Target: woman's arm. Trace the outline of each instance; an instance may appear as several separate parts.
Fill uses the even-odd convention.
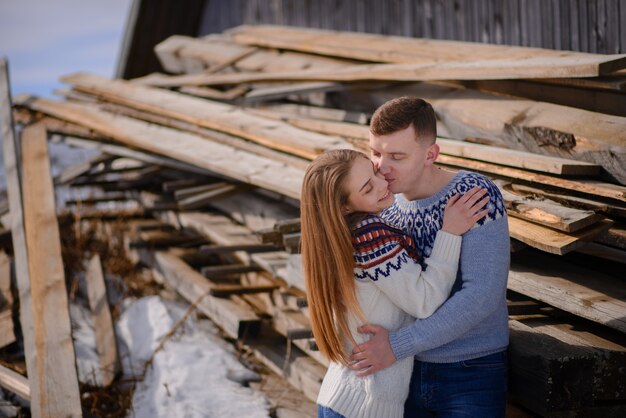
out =
[[[368,278],[400,309],[417,318],[425,318],[431,315],[448,297],[456,278],[462,238],[439,230],[430,258],[425,259],[426,269],[422,269],[421,265],[415,261],[401,245],[399,240],[395,245],[387,245],[381,252],[395,255],[379,263],[371,264],[365,269],[359,268],[355,270],[356,277],[361,279]]]

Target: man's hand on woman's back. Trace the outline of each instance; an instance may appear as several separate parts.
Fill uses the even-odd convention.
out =
[[[357,375],[361,377],[367,376],[373,374],[390,366],[397,361],[389,342],[389,335],[388,330],[380,326],[367,324],[358,328],[358,332],[364,334],[372,334],[372,338],[368,341],[355,347],[350,358],[351,364],[350,369],[357,371]]]

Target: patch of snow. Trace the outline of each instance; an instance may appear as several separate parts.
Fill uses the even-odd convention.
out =
[[[245,372],[245,367],[237,361],[233,349],[216,335],[216,330],[208,320],[195,320],[192,315],[176,333],[153,358],[153,362],[142,381],[138,383],[134,393],[132,417],[226,417],[267,418],[269,406],[263,395],[228,379],[228,374]],[[156,296],[151,296],[128,302],[116,326],[123,369],[126,376],[136,376],[142,373],[146,361],[150,358],[162,339],[185,313],[186,306],[171,302],[167,302]]]

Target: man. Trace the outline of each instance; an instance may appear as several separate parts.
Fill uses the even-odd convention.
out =
[[[475,186],[485,187],[490,197],[489,214],[463,236],[459,273],[449,299],[429,318],[416,321],[409,326],[392,332],[375,325],[364,325],[359,332],[373,334],[370,340],[354,349],[351,359],[355,363],[350,367],[361,376],[370,375],[389,366],[399,359],[415,356],[410,392],[405,408],[405,416],[449,416],[504,417],[506,409],[508,321],[506,302],[506,286],[510,258],[508,226],[505,206],[498,188],[485,176],[467,171],[451,172],[435,166],[440,149],[436,142],[436,116],[430,104],[415,97],[403,97],[386,102],[374,113],[370,126],[371,158],[389,183],[390,190],[397,195],[395,204],[382,214],[387,221],[411,235],[424,257],[429,256],[436,233],[440,229],[445,205],[452,195],[465,192]]]

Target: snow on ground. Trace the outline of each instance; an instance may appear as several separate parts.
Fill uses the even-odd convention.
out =
[[[233,348],[219,337],[215,328],[209,320],[197,320],[192,314],[185,323],[154,357],[143,381],[137,383],[133,399],[133,408],[128,417],[142,418],[165,417],[228,417],[265,418],[269,416],[269,405],[263,395],[226,378],[228,373],[235,374],[245,373],[246,369],[237,360]],[[129,377],[142,375],[147,360],[152,356],[162,339],[185,313],[187,306],[152,296],[134,300],[127,300],[116,326],[122,364],[125,376]],[[93,328],[89,336],[89,325],[82,310],[74,305],[71,310],[73,323],[78,368],[82,380],[94,376]]]

